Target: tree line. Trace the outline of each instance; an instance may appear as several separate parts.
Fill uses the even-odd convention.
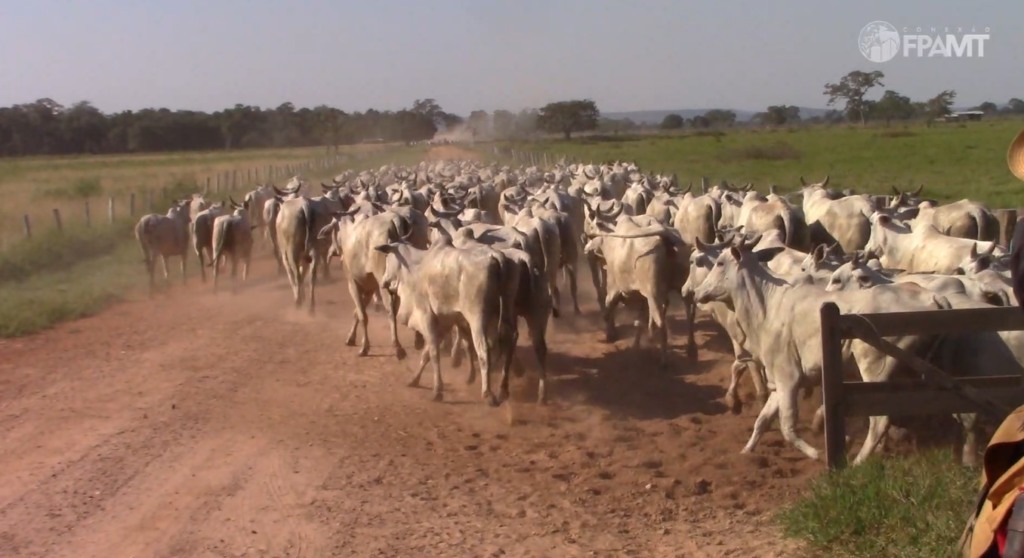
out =
[[[210,113],[199,111],[160,109],[146,109],[105,114],[85,100],[66,107],[47,97],[34,102],[0,108],[0,156],[119,153],[271,147],[294,147],[348,144],[366,141],[415,141],[429,139],[442,127],[454,127],[462,122],[462,118],[444,111],[434,99],[417,99],[411,107],[396,111],[369,110],[351,113],[323,105],[312,108],[296,108],[290,101],[273,108],[237,104],[233,107]]]

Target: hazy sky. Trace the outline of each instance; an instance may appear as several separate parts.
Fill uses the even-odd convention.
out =
[[[0,106],[50,97],[64,104],[87,99],[106,112],[147,107],[214,110],[240,102],[268,108],[289,100],[299,107],[327,104],[349,111],[408,107],[415,98],[434,97],[446,110],[466,115],[472,109],[518,109],[569,98],[592,97],[602,111],[722,107],[759,110],[777,103],[824,107],[823,85],[854,69],[884,71],[886,86],[918,100],[950,88],[958,91],[957,107],[1024,95],[1024,0],[751,1],[457,0],[351,2],[336,0],[0,0]],[[856,39],[863,25],[880,19],[898,26],[991,27],[983,59],[901,58],[877,65],[866,60],[859,52]]]

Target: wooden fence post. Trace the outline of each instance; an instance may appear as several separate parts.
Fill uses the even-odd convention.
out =
[[[153,212],[153,196],[152,189],[145,189],[146,205],[146,212]]]
[[[91,214],[89,200],[88,198],[84,198],[84,203],[85,223],[87,227],[91,227]]]
[[[208,176],[206,177],[205,178],[205,186],[204,191],[205,193],[209,193],[210,189],[210,177]]]
[[[136,200],[136,196],[135,192],[131,192],[129,196],[129,217],[135,217]]]
[[[840,469],[846,466],[845,413],[842,390],[843,386],[842,343],[839,327],[840,310],[835,303],[827,302],[820,307],[820,324],[822,348],[822,396],[824,409],[826,464],[832,470]]]
[[[113,224],[115,216],[115,200],[114,196],[110,196],[108,200],[108,223]]]
[[[32,237],[32,231],[31,227],[30,218],[28,214],[23,214],[23,226],[26,240],[30,240]]]
[[[221,190],[221,176],[219,172],[216,176],[216,181],[215,192],[219,193]]]
[[[62,221],[60,213],[59,208],[53,208],[52,211],[54,218],[56,227],[61,233],[63,230]]]

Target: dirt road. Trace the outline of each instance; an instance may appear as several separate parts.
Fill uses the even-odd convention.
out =
[[[554,320],[549,333],[552,402],[547,408],[534,405],[535,377],[513,378],[513,400],[497,410],[479,401],[479,387],[465,385],[467,368],[452,369],[445,358],[446,401],[431,403],[429,390],[404,387],[416,359],[397,362],[388,346],[384,314],[371,312],[371,355],[362,359],[342,343],[353,314],[343,282],[323,286],[316,318],[292,309],[286,281],[274,278],[269,258],[254,263],[254,280],[238,294],[213,295],[196,280],[154,298],[123,303],[100,315],[27,338],[0,342],[0,557],[232,556],[789,556],[794,552],[767,517],[822,469],[785,445],[777,431],[768,433],[754,457],[737,453],[749,435],[754,409],[733,417],[721,402],[728,373],[724,337],[705,320],[700,325],[701,361],[689,364],[680,353],[685,324],[671,322],[675,354],[669,375],[658,371],[654,349],[632,350],[628,325],[619,344],[604,344],[592,292],[581,289],[585,313]],[[527,346],[521,350],[528,367],[534,362]],[[633,320],[623,311],[620,324]]]

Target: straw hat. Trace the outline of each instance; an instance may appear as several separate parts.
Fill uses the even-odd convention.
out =
[[[1007,154],[1007,161],[1010,171],[1019,179],[1024,181],[1024,129],[1016,137],[1009,147]]]

